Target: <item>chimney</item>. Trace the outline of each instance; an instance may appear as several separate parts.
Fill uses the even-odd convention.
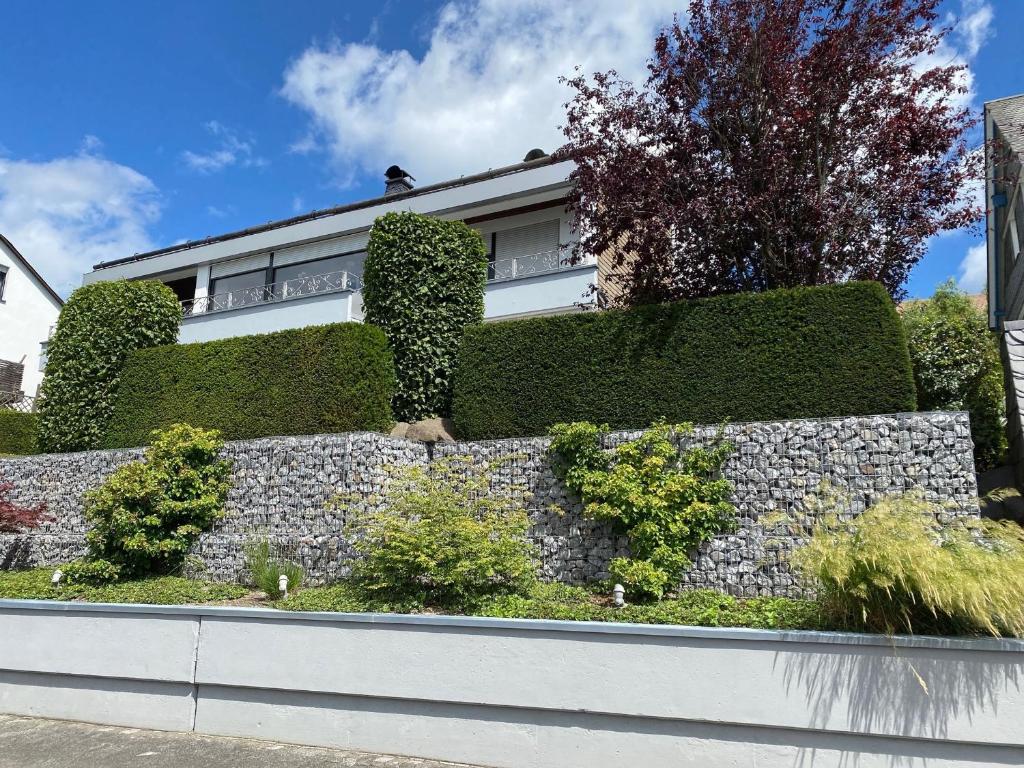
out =
[[[385,172],[386,181],[385,196],[403,193],[413,189],[413,185],[411,182],[416,180],[410,174],[396,165],[392,165]]]

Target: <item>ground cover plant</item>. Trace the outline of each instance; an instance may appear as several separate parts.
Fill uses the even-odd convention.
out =
[[[721,467],[733,448],[722,440],[708,448],[693,444],[681,450],[679,443],[693,437],[692,424],[670,425],[656,422],[637,439],[630,440],[607,452],[602,449],[602,439],[610,429],[587,422],[554,425],[549,452],[554,457],[553,470],[584,504],[584,514],[595,519],[609,521],[629,536],[631,557],[612,559],[608,570],[634,597],[659,598],[676,584],[690,563],[690,556],[701,543],[733,526],[735,510],[729,500],[733,486],[721,476]]]
[[[157,574],[169,574],[179,569],[192,543],[222,515],[229,485],[230,463],[218,457],[222,444],[217,433],[180,424],[154,435],[153,443],[145,451],[144,460],[130,463],[117,469],[102,486],[85,493],[84,516],[91,526],[86,535],[88,553],[84,559],[70,564],[64,569],[69,582],[102,583]]]
[[[62,600],[92,602],[166,605],[197,604],[226,601],[242,598],[249,592],[249,588],[235,584],[205,581],[177,576],[163,576],[121,581],[109,584],[95,585],[63,581],[55,586],[51,581],[55,568],[36,568],[28,570],[0,572],[0,599]]]

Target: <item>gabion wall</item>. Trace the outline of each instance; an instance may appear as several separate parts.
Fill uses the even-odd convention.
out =
[[[233,484],[224,521],[202,536],[194,551],[197,566],[209,579],[237,579],[243,567],[242,544],[252,536],[269,537],[302,563],[314,584],[345,575],[352,552],[342,532],[346,509],[387,504],[388,486],[395,469],[457,457],[489,465],[495,492],[527,493],[534,538],[541,548],[545,577],[578,583],[606,577],[609,559],[628,552],[626,539],[603,524],[585,518],[578,503],[554,477],[546,456],[547,439],[537,438],[427,445],[372,433],[276,438],[228,443],[223,454],[233,461]],[[826,481],[849,494],[855,513],[882,496],[920,488],[929,499],[946,504],[944,516],[978,515],[978,504],[968,417],[966,413],[926,413],[810,421],[735,424],[726,426],[722,436],[736,447],[723,472],[734,485],[739,520],[736,532],[718,537],[700,549],[683,586],[709,587],[739,595],[800,595],[784,555],[800,542],[779,519],[799,506],[805,496]],[[0,477],[15,483],[11,499],[23,504],[46,502],[56,520],[27,535],[0,535],[0,568],[59,564],[84,553],[82,493],[102,482],[117,466],[140,457],[138,449],[0,459]],[[718,427],[698,427],[693,439],[704,443],[716,439]],[[607,437],[607,448],[634,437],[637,433],[616,433]]]

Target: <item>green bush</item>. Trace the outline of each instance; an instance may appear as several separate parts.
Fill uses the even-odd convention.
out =
[[[38,425],[38,419],[35,413],[24,413],[0,408],[0,455],[8,454],[13,455],[27,455],[37,453],[36,442],[36,433]]]
[[[119,468],[99,487],[85,493],[84,514],[91,527],[86,534],[88,553],[85,559],[66,565],[65,573],[70,583],[98,583],[170,573],[181,565],[189,549],[199,535],[221,517],[229,486],[230,462],[217,458],[222,445],[216,433],[178,424],[155,436],[152,445],[146,449],[144,461],[129,463]]]
[[[152,430],[181,422],[219,431],[224,439],[243,439],[281,435],[333,433],[366,430],[387,431],[392,423],[390,404],[394,388],[394,372],[386,340],[380,329],[356,323],[343,323],[193,344],[161,347],[137,352],[130,357],[122,375],[122,385],[105,445],[112,448],[142,445]]]
[[[244,546],[245,566],[250,578],[251,584],[265,593],[268,597],[276,599],[280,596],[279,577],[284,574],[288,580],[288,592],[297,591],[302,585],[305,574],[301,566],[278,551],[274,551],[268,539],[263,538],[247,542]]]
[[[600,449],[602,434],[609,429],[586,422],[554,425],[549,452],[556,458],[553,469],[582,500],[585,514],[599,520],[609,520],[629,535],[631,558],[615,558],[609,565],[610,574],[636,596],[659,599],[667,589],[677,583],[690,563],[689,554],[710,537],[733,526],[735,510],[729,501],[733,486],[720,475],[721,466],[733,448],[723,441],[709,449],[694,445],[680,451],[678,444],[692,435],[692,425],[655,424],[636,440],[626,442],[607,454]]]
[[[108,428],[125,360],[135,350],[176,342],[181,316],[181,309],[175,294],[162,283],[151,281],[114,281],[87,285],[73,292],[61,311],[54,333],[48,344],[46,373],[41,389],[38,440],[40,451],[47,452],[87,450],[99,447]]]
[[[969,520],[940,525],[937,521],[941,508],[917,495],[887,498],[852,519],[845,512],[845,504],[832,494],[826,494],[807,516],[812,534],[808,543],[793,552],[792,561],[807,586],[817,590],[824,613],[833,626],[891,633],[901,631],[952,634],[986,633],[1024,636],[1024,529],[1015,523]]]
[[[996,335],[988,329],[987,314],[973,304],[971,298],[949,281],[938,288],[931,299],[906,303],[902,313],[917,390],[919,408],[923,410],[969,410],[978,471],[984,471],[1000,464],[1007,448],[1005,433],[1005,398],[1002,367]]]
[[[595,312],[477,325],[466,328],[455,381],[454,419],[460,436],[477,439],[545,434],[553,423],[580,421],[609,424],[613,429],[641,428],[656,421],[711,423],[905,412],[915,409],[914,386],[902,326],[886,290],[876,283],[849,284],[732,295],[621,311]]]
[[[353,567],[354,578],[375,598],[399,603],[464,608],[494,594],[525,593],[536,578],[536,549],[526,538],[530,521],[520,499],[493,495],[487,473],[464,460],[449,459],[436,462],[429,473],[421,467],[405,469],[390,483],[390,504],[386,509],[352,510],[347,532],[353,535],[353,547],[362,557]]]
[[[394,353],[398,387],[393,403],[396,419],[412,421],[434,416],[449,416],[451,409],[451,382],[459,344],[464,327],[483,319],[487,257],[480,234],[461,222],[442,220],[410,212],[384,214],[376,220],[371,231],[364,271],[363,303],[366,322],[379,326],[384,330]]]

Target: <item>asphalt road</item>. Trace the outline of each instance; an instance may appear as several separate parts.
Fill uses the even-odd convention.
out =
[[[20,717],[0,714],[0,768],[293,768],[352,767],[357,768],[457,768],[455,764],[403,757],[296,746],[251,740],[207,736],[190,733],[175,733]]]

